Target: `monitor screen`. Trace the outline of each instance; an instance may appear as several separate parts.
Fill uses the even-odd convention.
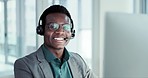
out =
[[[117,13],[108,13],[106,14],[105,31],[104,50],[104,57],[103,72],[104,78],[148,78],[148,15],[140,14],[135,14]]]

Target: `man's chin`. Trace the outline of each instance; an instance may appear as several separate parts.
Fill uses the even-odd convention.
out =
[[[58,50],[64,49],[64,47],[56,47],[53,49]]]
[[[64,46],[50,46],[50,48],[57,50],[61,50],[64,49]]]

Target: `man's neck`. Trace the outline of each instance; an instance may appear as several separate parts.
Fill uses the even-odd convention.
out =
[[[60,48],[58,49],[50,47],[49,47],[46,45],[45,45],[50,52],[54,54],[57,58],[61,59],[63,55],[64,49],[65,48]]]

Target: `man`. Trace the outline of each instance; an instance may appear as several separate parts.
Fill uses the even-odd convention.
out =
[[[70,14],[66,8],[60,5],[55,5],[51,6],[44,11],[39,20],[39,24],[37,28],[37,34],[45,36],[44,37],[44,42],[42,46],[35,52],[31,54],[17,60],[16,61],[14,65],[14,70],[15,78],[95,78],[94,75],[81,57],[81,56],[76,53],[68,52],[68,50],[64,47],[67,45],[71,38],[73,38],[75,35],[75,30],[73,29],[74,25],[73,26],[73,21]]]

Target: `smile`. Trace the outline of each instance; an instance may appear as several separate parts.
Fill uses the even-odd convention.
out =
[[[54,38],[52,39],[59,40],[64,40],[64,38]]]

